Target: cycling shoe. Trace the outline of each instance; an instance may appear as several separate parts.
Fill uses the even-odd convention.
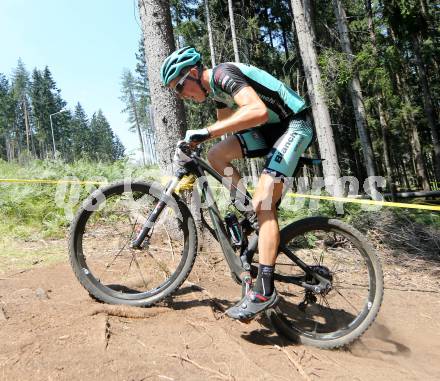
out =
[[[251,290],[245,295],[241,301],[226,311],[226,314],[233,319],[244,321],[248,321],[254,318],[258,314],[266,310],[275,306],[279,301],[279,297],[275,289],[272,295],[267,297],[257,293]]]

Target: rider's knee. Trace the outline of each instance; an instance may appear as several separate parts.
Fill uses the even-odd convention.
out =
[[[257,215],[263,212],[272,212],[276,211],[277,206],[282,194],[282,184],[280,179],[273,176],[267,175],[263,173],[252,201],[254,210],[257,214]]]
[[[252,200],[253,208],[257,215],[261,214],[268,211],[272,212],[276,210],[276,205],[278,200],[274,199],[273,192],[266,191],[268,192],[262,192],[255,196]]]
[[[212,147],[211,147],[207,154],[207,156],[209,163],[213,166],[218,163],[218,162],[221,157],[220,151],[222,151],[215,145]]]

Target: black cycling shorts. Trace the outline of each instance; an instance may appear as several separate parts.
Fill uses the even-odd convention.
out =
[[[266,161],[263,173],[269,173],[279,177],[292,177],[297,166],[300,157],[311,143],[313,136],[313,130],[309,122],[303,117],[294,117],[280,123],[268,124],[235,133],[242,149],[243,157],[252,158],[266,156]]]

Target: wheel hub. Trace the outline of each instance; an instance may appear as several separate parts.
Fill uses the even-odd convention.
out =
[[[330,282],[330,284],[328,284],[326,288],[319,286],[319,281],[314,277],[310,275],[309,274],[306,278],[306,282],[313,285],[317,285],[316,290],[314,293],[324,295],[328,294],[332,288],[331,283],[333,279],[332,273],[330,271],[326,266],[318,265],[314,266],[310,266],[310,269],[315,273],[319,275],[324,278]]]
[[[320,275],[330,281],[332,281],[333,278],[331,273],[329,269],[327,267],[320,265],[316,265],[318,266],[310,266],[310,269],[314,271],[316,273]]]

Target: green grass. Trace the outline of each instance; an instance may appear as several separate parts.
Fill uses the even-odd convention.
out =
[[[6,237],[37,240],[43,238],[59,238],[63,237],[73,215],[83,199],[98,186],[93,184],[81,185],[65,185],[30,183],[0,183],[0,211],[2,218],[0,222],[0,236]],[[134,178],[159,178],[159,172],[157,168],[143,168],[137,167],[124,161],[119,161],[111,164],[87,162],[83,160],[69,164],[51,160],[43,161],[37,160],[31,161],[26,165],[19,165],[15,163],[8,163],[0,160],[0,178],[9,179],[37,179],[58,180],[62,179],[71,180],[109,182],[121,180],[128,176]]]

